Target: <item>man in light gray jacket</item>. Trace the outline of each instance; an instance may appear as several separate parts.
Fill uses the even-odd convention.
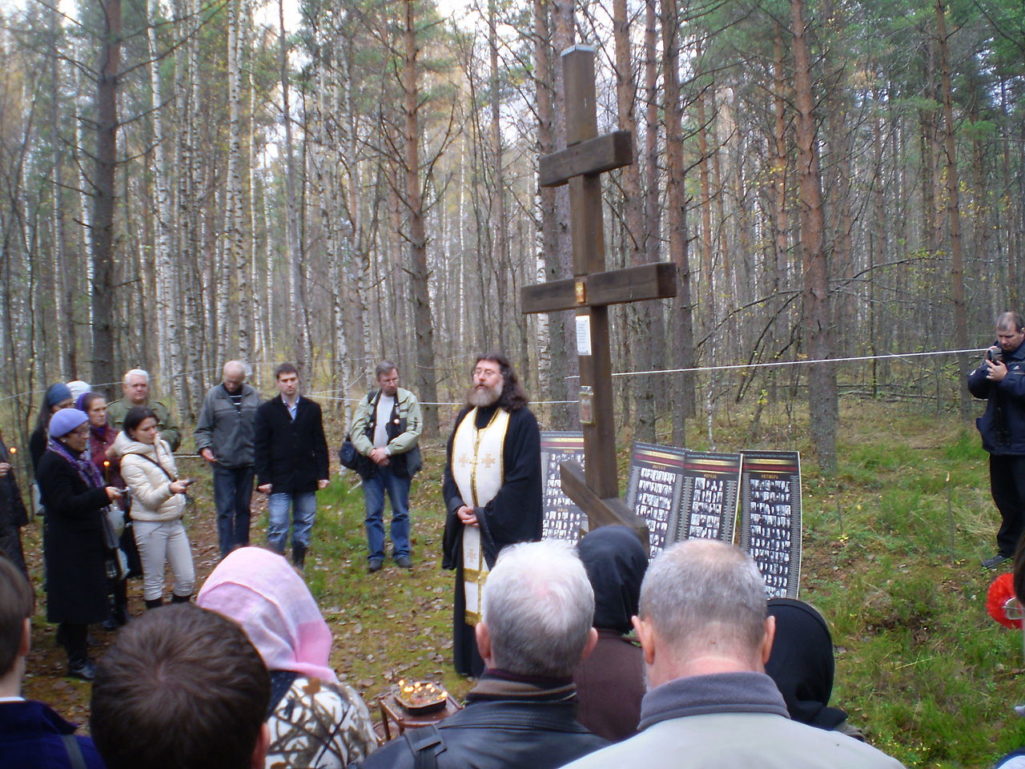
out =
[[[643,650],[648,691],[641,703],[640,734],[566,765],[575,769],[640,766],[650,769],[707,769],[745,766],[780,769],[902,769],[899,762],[876,749],[843,734],[791,721],[783,698],[772,679],[763,670],[772,648],[775,620],[767,614],[765,584],[752,559],[740,549],[712,540],[689,540],[663,552],[648,569],[641,588],[639,615],[633,619]]]
[[[254,475],[254,423],[256,410],[261,400],[255,389],[245,383],[246,367],[241,361],[229,361],[224,365],[222,383],[210,389],[205,398],[194,433],[197,451],[212,467],[219,543],[222,558],[234,549],[248,545]]]
[[[391,533],[394,562],[401,568],[412,568],[410,540],[409,497],[412,478],[420,468],[421,462],[418,441],[422,428],[420,404],[413,393],[399,386],[399,372],[394,362],[382,361],[376,368],[377,389],[361,400],[355,412],[350,434],[355,449],[368,459],[361,471],[365,500],[365,525],[368,541],[368,572],[377,572],[383,567],[385,542],[383,518],[385,493],[390,501],[392,510]]]

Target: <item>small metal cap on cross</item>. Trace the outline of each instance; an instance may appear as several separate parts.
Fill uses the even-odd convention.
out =
[[[566,100],[567,148],[540,158],[539,173],[541,186],[569,185],[571,230],[574,278],[524,287],[520,292],[524,314],[575,309],[580,377],[580,419],[583,430],[586,471],[575,461],[560,464],[562,489],[588,516],[591,528],[619,523],[633,528],[648,547],[647,527],[619,497],[616,458],[608,311],[609,304],[673,297],[676,293],[676,271],[673,263],[657,263],[606,272],[600,174],[633,163],[633,137],[628,130],[597,136],[594,47],[576,45],[562,53]]]

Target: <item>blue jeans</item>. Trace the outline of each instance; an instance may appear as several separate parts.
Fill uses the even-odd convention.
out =
[[[316,492],[303,492],[301,493],[271,493],[268,502],[269,523],[268,528],[268,543],[273,550],[284,554],[288,540],[289,520],[289,508],[292,507],[293,517],[292,546],[308,547],[316,513]]]
[[[234,549],[249,544],[250,517],[251,513],[250,507],[254,481],[254,470],[252,466],[235,468],[226,467],[216,463],[212,465],[213,474],[215,507],[217,512],[217,528],[221,557],[225,556]]]
[[[375,475],[363,481],[366,515],[365,524],[368,541],[369,559],[384,559],[384,529],[383,524],[384,496],[386,491],[392,507],[392,516],[390,533],[393,545],[393,557],[406,556],[410,555],[409,532],[409,494],[411,478],[396,476],[389,467],[377,467]]]

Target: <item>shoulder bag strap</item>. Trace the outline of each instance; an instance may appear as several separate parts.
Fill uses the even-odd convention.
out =
[[[415,757],[414,769],[437,769],[438,763],[438,755],[445,751],[446,747],[440,732],[435,725],[406,731],[403,735],[409,748]]]
[[[145,460],[158,467],[168,479],[172,483],[178,480],[169,473],[164,466],[150,457],[142,454],[133,454]]]
[[[71,769],[88,769],[80,747],[74,734],[63,734],[61,738],[67,752]]]

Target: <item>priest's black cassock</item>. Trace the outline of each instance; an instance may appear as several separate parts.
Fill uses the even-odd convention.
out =
[[[536,419],[527,407],[522,407],[510,413],[502,451],[503,463],[502,485],[493,499],[475,510],[480,530],[481,547],[489,569],[493,566],[500,550],[505,546],[519,542],[541,540],[543,518],[540,434]],[[463,532],[465,527],[455,512],[464,505],[473,506],[472,502],[463,499],[452,472],[453,443],[460,424],[472,408],[467,406],[458,415],[448,444],[443,493],[447,512],[443,548],[443,568],[456,570],[453,653],[455,669],[463,675],[480,676],[484,666],[477,649],[474,627],[465,622],[466,599],[463,578]],[[499,406],[477,408],[474,424],[478,430],[485,430]]]

